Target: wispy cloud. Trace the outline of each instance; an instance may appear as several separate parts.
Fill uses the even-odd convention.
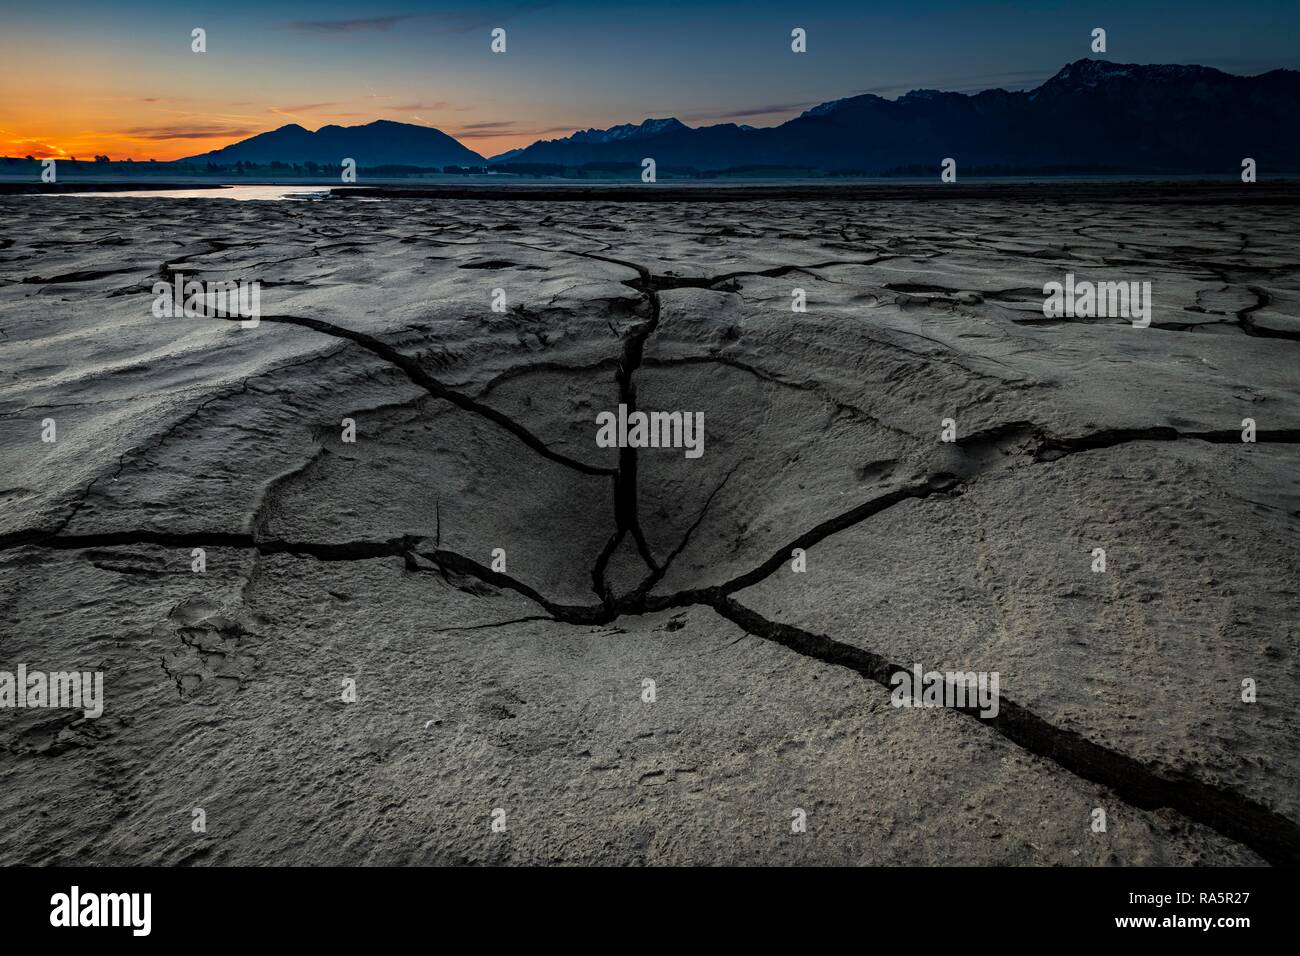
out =
[[[180,110],[175,110],[164,108],[158,108],[156,112],[168,113],[186,117],[193,117],[246,120],[263,120],[262,116],[249,114],[233,114],[210,111]]]
[[[421,104],[418,103],[412,104],[384,106],[383,109],[395,111],[409,112],[426,111],[433,112],[452,108],[450,103],[446,101],[438,101],[433,103]]]
[[[386,31],[402,21],[412,19],[414,15],[404,14],[363,18],[336,20],[308,20],[294,21],[284,24],[285,28],[298,31],[324,33],[349,33],[369,30]]]
[[[309,112],[339,105],[334,102],[328,102],[324,103],[317,103],[269,107],[269,111],[279,113],[291,114],[305,112]]]
[[[569,134],[575,131],[575,126],[563,126],[540,129],[518,129],[518,121],[502,121],[467,124],[457,129],[447,131],[457,138],[482,139],[501,137],[527,137],[538,138],[550,134],[560,133]]]
[[[29,153],[36,158],[58,157],[68,155],[64,149],[37,139],[29,138],[21,138],[8,141],[10,145],[20,147],[20,152]],[[10,132],[6,130],[1,132]]]
[[[282,24],[286,29],[319,34],[342,34],[368,31],[385,32],[406,21],[419,21],[432,27],[433,32],[440,34],[462,34],[473,30],[500,25],[515,17],[552,6],[552,2],[525,2],[489,9],[479,9],[470,7],[420,14],[396,14],[361,18],[330,20],[299,20]]]
[[[459,139],[485,139],[509,136],[514,137],[526,134],[510,126],[494,127],[480,124],[475,128],[463,128],[447,132]]]
[[[802,111],[818,104],[816,100],[807,102],[772,104],[732,110],[686,114],[685,119],[692,121],[717,120],[728,120]]]
[[[158,127],[134,127],[123,131],[123,135],[136,139],[159,141],[186,139],[214,139],[250,136],[262,131],[255,129],[208,125],[194,125],[192,126]]]
[[[165,96],[136,96],[106,95],[93,97],[94,100],[111,102],[144,103],[184,102],[191,99],[187,97]]]

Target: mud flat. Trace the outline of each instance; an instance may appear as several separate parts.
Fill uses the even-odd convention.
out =
[[[569,202],[523,193],[471,199],[390,191],[385,202],[245,203],[125,198],[0,198],[0,669],[102,671],[105,712],[0,708],[0,863],[297,864],[438,863],[1262,864],[1300,861],[1300,667],[1300,233],[1288,189],[1230,194],[1219,186],[1181,192],[960,195],[961,202],[853,192],[632,204],[596,191]],[[914,667],[999,674],[998,716],[890,704],[889,675]],[[154,285],[177,277],[260,283],[261,322],[153,317]],[[1151,282],[1152,322],[1043,316],[1043,285],[1069,275],[1093,281]],[[622,407],[704,417],[703,455],[672,447],[599,447],[596,417]]]

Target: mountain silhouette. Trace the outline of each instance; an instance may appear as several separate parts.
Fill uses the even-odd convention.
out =
[[[668,124],[639,135],[602,136],[598,130],[538,143],[507,154],[511,162],[558,163],[638,163],[646,156],[663,165],[691,166],[703,170],[762,165],[884,173],[914,166],[936,171],[942,159],[953,156],[961,168],[1103,167],[1125,172],[1222,172],[1240,169],[1241,159],[1253,156],[1264,170],[1300,170],[1300,71],[1278,70],[1252,77],[1234,76],[1209,67],[1121,64],[1085,58],[1067,65],[1038,88],[1017,93],[997,88],[972,95],[919,89],[892,101],[869,93],[824,103],[776,127],[754,129],[729,123],[692,129],[672,119],[603,131],[642,130],[650,123]]]
[[[621,142],[627,143],[681,131],[690,131],[688,127],[676,118],[647,119],[640,124],[623,124],[602,130],[595,128],[576,132],[563,139],[546,141],[547,145],[554,147],[551,154],[582,156],[584,147],[596,144]],[[490,162],[505,162],[521,156],[533,146],[508,151],[491,158]]]
[[[1247,78],[1200,66],[1120,64],[1083,58],[1067,65],[1036,89],[1012,92],[997,88],[973,94],[918,89],[892,101],[869,93],[823,103],[776,127],[760,128],[729,123],[693,128],[672,117],[579,132],[561,139],[545,140],[495,156],[490,162],[578,167],[588,164],[638,164],[653,157],[660,167],[690,167],[703,171],[760,166],[867,173],[934,172],[944,158],[953,157],[961,170],[1101,170],[1126,173],[1222,173],[1239,170],[1242,158],[1255,158],[1262,172],[1300,171],[1300,72],[1282,69]],[[335,165],[348,156],[361,165],[483,165],[489,161],[435,128],[379,120],[361,127],[324,126],[313,134],[296,123],[181,162],[315,162]]]
[[[308,161],[337,166],[346,158],[352,158],[362,167],[394,164],[424,166],[465,165],[481,165],[486,161],[479,154],[468,149],[451,136],[431,127],[380,120],[364,125],[345,127],[327,124],[314,133],[296,124],[290,124],[217,150],[191,157],[179,162],[209,162],[227,166],[240,161],[264,164],[274,161],[303,163]]]

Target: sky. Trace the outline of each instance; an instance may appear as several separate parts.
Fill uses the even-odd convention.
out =
[[[953,0],[855,0],[851,2],[683,2],[679,0],[534,2],[298,0],[62,0],[58,3],[0,0],[0,155],[169,160],[202,153],[292,122],[310,129],[385,119],[437,127],[486,157],[581,129],[673,116],[693,126],[722,122],[774,126],[821,102],[866,92],[892,97],[920,88],[962,91],[1033,88],[1067,63],[1089,55],[1093,27],[1107,29],[1107,60],[1140,63],[1195,63],[1245,75],[1300,65],[1300,0],[1171,0],[972,2]],[[789,35],[796,26],[807,31],[807,53],[792,54]],[[506,30],[506,53],[491,52],[491,30]],[[206,30],[206,53],[191,51],[193,29]]]

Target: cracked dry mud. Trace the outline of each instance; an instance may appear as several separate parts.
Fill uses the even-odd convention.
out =
[[[820,201],[664,204],[432,201],[257,203],[32,197],[0,199],[0,501],[0,668],[102,669],[107,706],[98,720],[54,709],[0,712],[0,863],[737,863],[1250,864],[1300,861],[1300,758],[1297,754],[1300,278],[1294,210],[1284,207]],[[915,661],[927,668],[999,671],[1000,716],[892,707],[882,681]],[[1153,282],[1152,329],[1117,320],[1044,320],[1041,288],[1065,275]],[[151,316],[153,282],[174,275],[262,282],[262,324]],[[706,451],[597,449],[594,416],[618,406],[705,412]],[[939,442],[941,419],[957,420],[959,442]],[[1242,678],[1259,682],[1258,703],[1240,702]],[[790,312],[792,288],[807,289],[808,313]],[[207,573],[190,572],[191,548],[207,549]],[[808,833],[790,833],[794,807],[808,811]],[[1092,548],[1107,549],[1108,571],[1090,572]],[[1258,442],[1240,442],[1244,417],[1258,421]],[[341,679],[357,680],[357,703],[340,701]],[[342,418],[357,420],[357,443],[340,441]],[[40,442],[42,419],[57,420],[57,443]],[[492,289],[505,289],[509,313],[490,311]],[[794,547],[807,549],[808,572],[790,571]],[[506,549],[507,573],[490,571],[492,549]],[[206,810],[207,833],[190,831],[194,807]],[[1091,832],[1094,807],[1107,810],[1107,832]],[[496,807],[507,811],[506,833],[488,828]],[[657,701],[641,702],[642,679],[656,681]]]

